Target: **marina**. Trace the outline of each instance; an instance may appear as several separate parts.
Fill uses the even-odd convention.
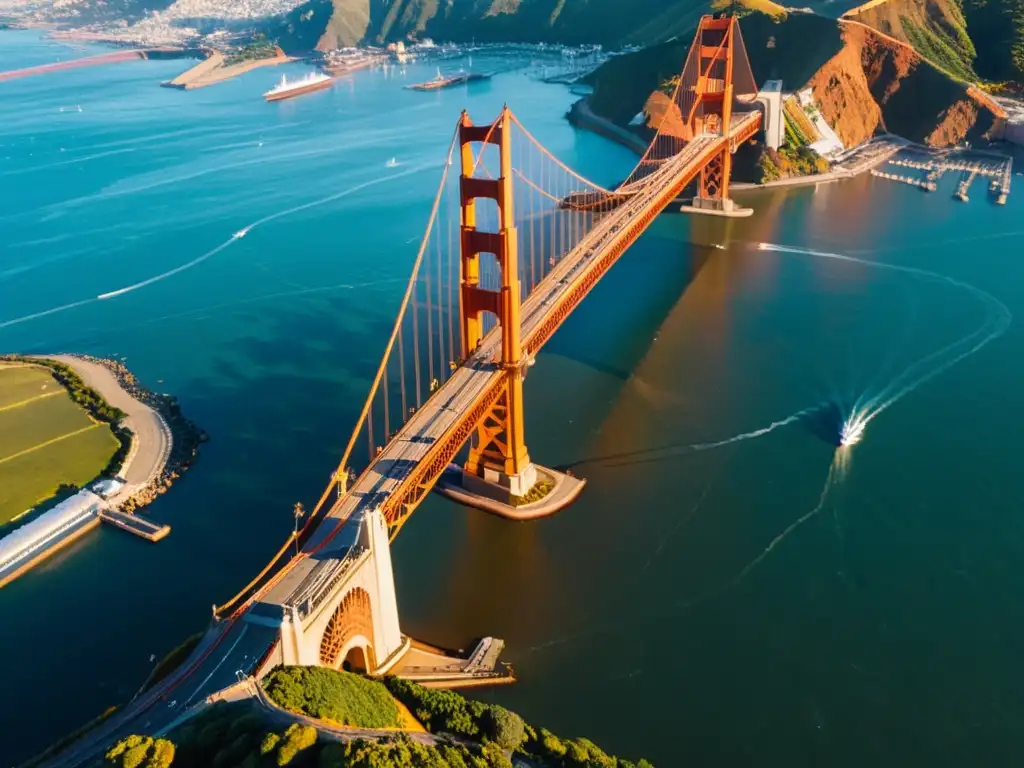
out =
[[[989,177],[989,193],[997,205],[1005,205],[1010,192],[1010,181],[1012,174],[1012,158],[994,153],[969,150],[937,152],[928,155],[924,148],[909,150],[908,154],[890,159],[888,163],[895,166],[921,172],[922,176],[875,170],[870,171],[873,176],[914,186],[927,191],[936,191],[943,175],[948,172],[961,173],[953,198],[962,202],[969,202],[969,189],[977,176]]]

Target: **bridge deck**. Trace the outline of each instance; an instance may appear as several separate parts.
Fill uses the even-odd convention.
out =
[[[317,579],[324,569],[321,560],[343,557],[354,540],[354,535],[335,536],[351,518],[353,524],[362,520],[363,514],[381,503],[396,490],[437,441],[449,433],[458,421],[492,387],[497,386],[505,372],[491,360],[500,352],[501,337],[496,328],[483,341],[482,345],[430,398],[389,443],[344,497],[336,502],[304,547],[304,557],[292,562],[288,570],[262,598],[262,602],[277,605],[291,605],[308,578]],[[684,187],[706,162],[706,157],[720,150],[723,141],[733,141],[737,131],[745,131],[760,118],[759,113],[748,113],[734,122],[730,137],[700,136],[688,144],[683,151],[638,183],[639,188],[623,205],[606,215],[582,241],[560,261],[548,276],[536,286],[522,306],[522,336],[527,352],[534,355],[555,329],[545,327],[553,310],[569,295],[578,279],[594,268],[614,242],[628,238],[626,227],[658,201],[666,189]]]

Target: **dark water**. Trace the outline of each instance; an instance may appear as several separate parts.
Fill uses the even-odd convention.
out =
[[[1024,532],[1016,439],[1024,405],[1018,325],[944,370],[940,368],[1002,329],[999,301],[1013,314],[1024,308],[1020,195],[1002,209],[986,202],[980,183],[968,205],[953,202],[951,180],[936,195],[865,178],[819,188],[752,195],[754,218],[729,222],[664,215],[546,346],[526,385],[530,455],[589,479],[575,506],[546,521],[516,526],[431,497],[393,545],[403,631],[456,648],[484,633],[504,637],[520,683],[485,695],[564,735],[585,735],[625,757],[647,756],[659,765],[1006,765],[1021,760]],[[158,655],[207,622],[210,608],[248,580],[289,532],[293,502],[314,502],[333,468],[368,385],[412,261],[454,121],[463,106],[486,120],[506,101],[548,148],[597,182],[613,182],[633,165],[630,153],[569,127],[561,118],[573,96],[511,73],[477,89],[412,94],[400,85],[434,74],[411,66],[405,80],[367,72],[327,93],[270,107],[257,96],[281,75],[269,70],[189,94],[154,87],[180,70],[182,62],[140,62],[5,83],[0,96],[0,348],[120,355],[145,382],[178,395],[186,412],[213,436],[190,474],[151,509],[174,533],[155,547],[104,529],[0,592],[3,757],[14,763],[111,704],[129,699]],[[698,451],[692,448],[758,431],[807,409],[897,394],[908,391],[869,423],[862,442],[836,457],[834,418],[796,419],[765,434]],[[0,37],[0,69],[67,56],[29,32]],[[157,277],[207,254],[253,221],[320,200],[325,202],[270,220],[193,267],[116,297],[22,319]],[[760,241],[817,253],[757,250]],[[959,282],[889,267],[928,270]]]

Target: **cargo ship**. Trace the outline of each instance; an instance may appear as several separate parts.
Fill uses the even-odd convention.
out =
[[[288,81],[287,76],[283,76],[279,84],[264,94],[265,99],[270,102],[291,98],[327,88],[333,83],[334,78],[321,72],[316,72],[294,81]]]

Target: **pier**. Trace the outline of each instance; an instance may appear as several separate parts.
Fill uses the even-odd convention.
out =
[[[977,175],[977,171],[973,170],[968,171],[964,171],[961,181],[959,182],[957,191],[954,196],[957,199],[963,202],[968,202],[969,198],[968,195],[969,187]]]
[[[99,515],[100,520],[151,542],[156,542],[166,537],[171,530],[169,525],[159,525],[135,515],[125,513],[116,509],[111,508],[100,510]]]
[[[873,169],[869,172],[873,176],[899,182],[918,187],[927,191],[934,191],[937,187],[936,182],[928,179],[920,179],[908,176],[885,172]]]

